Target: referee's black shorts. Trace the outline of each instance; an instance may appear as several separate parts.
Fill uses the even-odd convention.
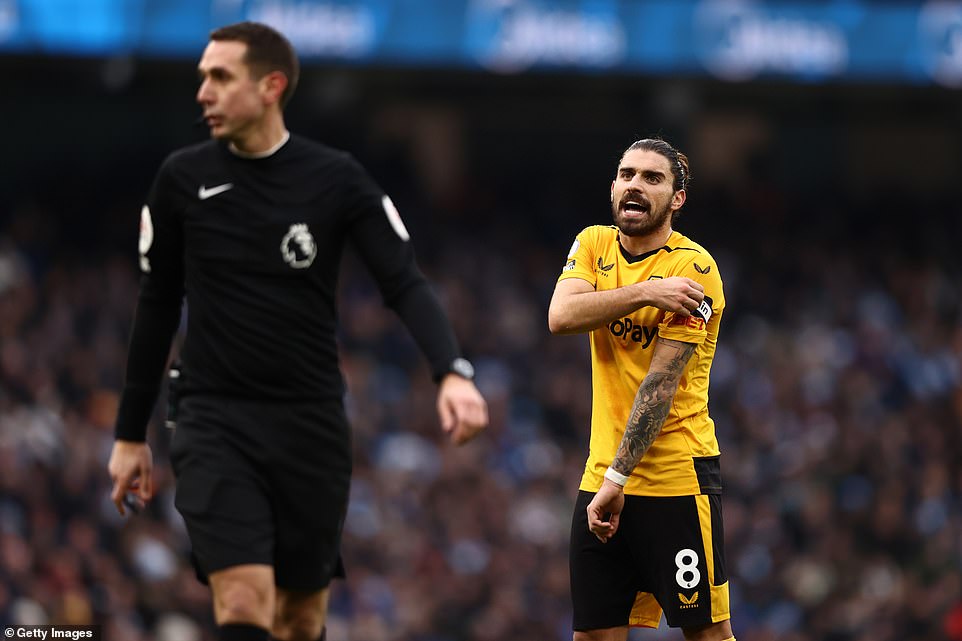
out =
[[[626,496],[617,532],[608,543],[602,543],[588,530],[586,509],[595,493],[579,491],[573,515],[570,546],[570,574],[575,630],[584,631],[626,626],[658,627],[663,610],[670,627],[699,626],[730,619],[728,585],[725,564],[720,494],[668,497]]]
[[[340,399],[314,402],[267,402],[192,395],[179,400],[177,423],[171,447],[171,460],[177,483],[175,504],[185,521],[190,539],[195,570],[202,581],[215,571],[242,564],[265,564],[273,566],[278,588],[313,591],[327,587],[333,576],[344,575],[338,550],[347,507],[351,469],[350,429]]]

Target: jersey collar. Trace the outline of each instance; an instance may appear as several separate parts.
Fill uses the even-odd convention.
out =
[[[666,244],[660,247],[638,255],[633,255],[628,252],[620,242],[620,231],[618,238],[618,246],[621,254],[628,263],[633,263],[640,262],[651,256],[652,256],[663,250],[670,251],[674,249],[669,246],[673,239],[675,239],[677,232],[673,230],[666,242]]]
[[[228,146],[229,151],[240,158],[251,159],[256,159],[268,157],[274,154],[287,143],[290,138],[290,131],[285,131],[283,136],[279,142],[270,148],[266,150],[258,152],[245,152],[237,148],[233,143],[229,143]]]

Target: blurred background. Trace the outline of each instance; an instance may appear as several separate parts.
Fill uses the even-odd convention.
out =
[[[491,407],[488,435],[459,450],[442,440],[434,408],[435,389],[420,355],[353,254],[345,258],[340,295],[342,364],[348,381],[356,465],[344,550],[349,577],[333,586],[329,638],[333,641],[558,641],[571,638],[566,552],[571,510],[587,449],[591,388],[586,337],[552,337],[546,329],[546,305],[574,235],[587,225],[610,222],[608,191],[620,153],[636,138],[662,135],[690,156],[693,179],[678,229],[707,247],[719,261],[728,301],[712,375],[710,406],[721,442],[734,630],[740,641],[934,641],[962,639],[962,320],[960,316],[962,147],[962,2],[667,0],[0,0],[0,119],[6,151],[0,163],[0,622],[103,624],[107,641],[207,641],[213,638],[208,591],[193,579],[184,529],[175,511],[161,401],[149,437],[155,453],[157,496],[145,513],[123,520],[108,501],[107,460],[136,292],[138,210],[165,154],[207,136],[197,125],[195,65],[211,28],[242,19],[264,20],[286,32],[302,55],[303,79],[287,114],[291,129],[354,153],[399,205],[424,270],[448,309]],[[631,632],[631,640],[682,638],[663,627]]]

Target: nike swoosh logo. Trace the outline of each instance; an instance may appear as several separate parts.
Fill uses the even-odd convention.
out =
[[[200,200],[205,200],[212,197],[227,191],[233,188],[233,183],[228,183],[208,188],[202,185],[199,189],[198,196]]]

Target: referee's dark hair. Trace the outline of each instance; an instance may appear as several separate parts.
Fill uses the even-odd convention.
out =
[[[668,160],[672,170],[673,179],[673,187],[674,191],[686,190],[691,177],[688,159],[686,155],[676,149],[669,143],[659,138],[646,138],[634,142],[626,149],[624,153],[634,150],[652,151],[661,155]]]
[[[282,109],[287,105],[297,85],[299,77],[299,63],[293,47],[281,33],[271,27],[261,23],[245,21],[218,28],[210,33],[210,41],[239,41],[247,45],[245,61],[255,76],[259,78],[273,71],[280,71],[287,77],[288,83],[281,96],[280,105]]]

